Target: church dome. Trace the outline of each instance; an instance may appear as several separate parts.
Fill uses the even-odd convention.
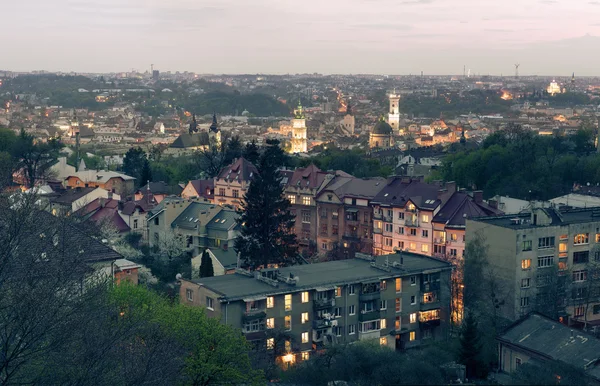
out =
[[[372,134],[388,135],[392,134],[393,130],[392,128],[385,120],[381,119],[375,126],[372,132]]]

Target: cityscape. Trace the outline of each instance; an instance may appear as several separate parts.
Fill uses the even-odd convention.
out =
[[[600,74],[594,76],[599,3],[569,4],[562,0],[482,5],[459,0],[446,3],[434,0],[330,3],[276,4],[263,0],[250,4],[175,1],[171,8],[157,4],[83,3],[62,1],[62,14],[40,1],[31,12],[20,4],[5,5],[7,28],[16,31],[15,20],[30,12],[30,19],[4,43],[7,62],[0,61],[0,385],[257,385],[322,386],[395,385],[600,385]],[[44,58],[52,38],[58,38],[54,53]],[[203,43],[188,44],[196,33]],[[521,5],[518,16],[507,14]]]

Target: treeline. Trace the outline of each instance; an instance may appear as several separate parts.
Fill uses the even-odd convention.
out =
[[[232,115],[236,113],[240,115],[245,109],[255,116],[288,116],[290,113],[290,108],[272,97],[264,94],[241,94],[235,91],[230,93],[218,91],[203,94],[190,96],[182,101],[181,104],[185,109],[200,115],[216,113],[223,114]]]
[[[407,114],[411,114],[417,116],[436,117],[443,116],[445,119],[454,118],[462,114],[474,113],[479,114],[504,113],[509,111],[512,101],[505,101],[501,99],[501,95],[495,91],[474,90],[464,93],[461,97],[457,94],[449,95],[445,95],[441,94],[437,97],[414,95],[408,95],[400,99],[400,111]]]
[[[536,199],[545,200],[570,192],[574,183],[589,184],[600,184],[600,156],[595,151],[592,131],[582,130],[571,136],[541,136],[514,125],[488,136],[480,148],[473,150],[460,150],[445,157],[438,176],[447,181],[456,181],[460,187],[483,190],[486,196],[503,195],[524,199]]]
[[[326,171],[335,170],[341,170],[358,178],[377,177],[388,177],[394,173],[393,166],[386,165],[382,165],[378,159],[370,159],[365,157],[364,150],[359,149],[345,150],[330,146],[326,149],[317,155],[300,160],[298,166],[302,167],[307,166],[313,163],[322,170]]]

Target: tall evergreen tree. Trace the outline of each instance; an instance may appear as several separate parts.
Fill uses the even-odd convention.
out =
[[[148,181],[152,181],[152,175],[150,165],[148,159],[145,159],[140,173],[140,179],[139,184],[144,184],[148,182]]]
[[[481,378],[486,377],[488,370],[486,364],[481,360],[482,346],[480,342],[480,334],[477,321],[473,313],[474,312],[467,312],[461,328],[459,343],[460,343],[459,352],[459,362],[466,366],[466,374],[468,378],[476,377]]]
[[[296,218],[289,211],[290,203],[283,195],[283,188],[278,170],[284,157],[278,142],[270,142],[258,162],[258,174],[252,182],[244,198],[238,222],[241,226],[241,231],[235,242],[235,250],[239,253],[243,265],[250,269],[255,269],[272,264],[283,266],[295,264],[298,254],[298,247],[296,237],[292,230]]]
[[[200,273],[200,277],[210,277],[214,276],[214,270],[212,262],[212,260],[209,255],[208,250],[205,250],[202,255],[201,260]]]
[[[259,149],[257,145],[255,140],[250,141],[252,142],[247,143],[243,151],[243,157],[253,164],[257,166],[260,156]]]
[[[145,151],[140,147],[135,148],[133,147],[127,151],[123,160],[123,164],[122,169],[124,173],[132,177],[136,178],[136,183],[140,186],[144,185],[148,180],[142,180],[142,172],[144,168],[147,158]]]

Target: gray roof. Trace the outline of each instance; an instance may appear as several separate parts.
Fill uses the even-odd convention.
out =
[[[532,313],[508,327],[498,339],[503,342],[534,352],[544,357],[566,363],[586,372],[590,376],[600,380],[600,368],[596,366],[594,362],[598,362],[600,355],[600,341],[594,337],[578,330],[575,331],[563,324],[536,313]]]
[[[600,222],[600,207],[592,208],[563,209],[549,208],[538,208],[546,213],[551,219],[551,224],[547,226],[563,226],[580,223]],[[540,227],[540,225],[536,225],[531,222],[531,213],[519,213],[500,216],[485,217],[479,218],[474,218],[474,221],[484,222],[493,225],[506,228],[519,229],[526,229]],[[519,222],[513,221],[519,218]]]
[[[221,264],[226,269],[231,269],[237,267],[237,255],[233,248],[226,250],[219,248],[208,248],[210,251]]]
[[[223,208],[218,214],[211,219],[209,223],[206,224],[207,228],[215,230],[224,230],[226,231],[231,229],[237,225],[236,221],[239,216],[235,210],[227,209]]]
[[[333,191],[339,198],[350,197],[370,199],[374,198],[386,185],[386,179],[381,177],[369,178],[360,178],[341,176],[336,176],[327,186],[322,192]]]
[[[198,224],[201,220],[206,221],[211,221],[212,214],[207,217],[210,211],[216,208],[216,205],[209,203],[193,202],[188,205],[188,207],[171,223],[171,227],[176,228],[176,227],[188,229],[194,229]]]
[[[414,274],[427,270],[451,269],[451,264],[429,256],[402,252],[403,263],[401,268],[391,268],[390,272],[372,267],[370,262],[361,258],[312,264],[292,266],[279,269],[280,274],[287,278],[291,273],[299,279],[297,285],[291,285],[281,282],[275,287],[251,277],[238,273],[227,275],[191,280],[222,295],[221,300],[226,301],[237,300],[252,296],[265,296],[274,294],[294,292],[322,287],[332,287],[347,284],[356,283]],[[400,254],[389,255],[375,257],[377,264],[383,264],[388,258],[390,266],[395,262],[400,262]]]
[[[92,187],[83,187],[81,188],[68,189],[62,193],[58,196],[51,199],[50,202],[58,204],[66,204],[70,205],[74,202],[87,195],[97,189]]]

